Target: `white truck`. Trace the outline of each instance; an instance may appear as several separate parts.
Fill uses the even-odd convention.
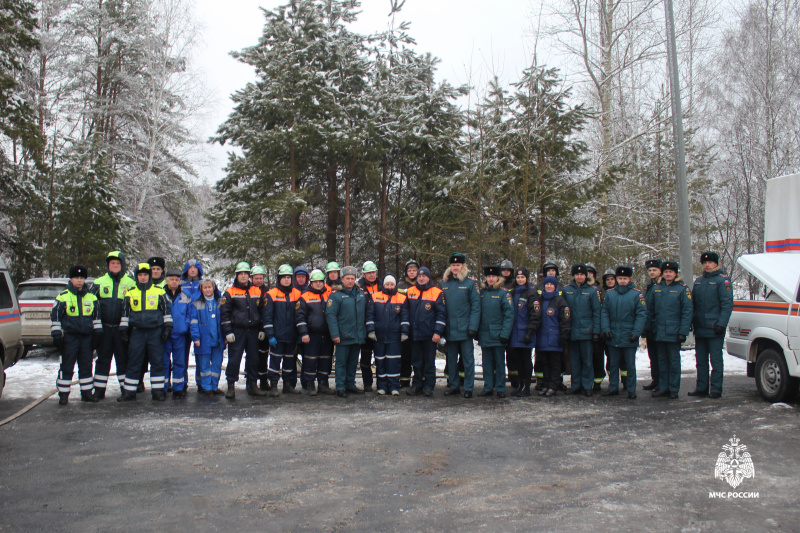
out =
[[[747,360],[747,375],[755,378],[758,391],[764,399],[773,402],[781,402],[793,399],[797,394],[800,383],[800,213],[798,205],[800,198],[800,173],[767,180],[765,219],[765,253],[743,255],[736,262],[765,285],[764,300],[735,300],[726,336],[727,353]]]

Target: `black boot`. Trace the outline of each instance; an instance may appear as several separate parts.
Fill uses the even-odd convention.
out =
[[[92,391],[85,390],[81,390],[81,401],[83,402],[96,403],[100,400],[92,394]]]
[[[68,401],[69,393],[63,393],[59,392],[58,394],[59,398],[59,405],[67,405]]]
[[[527,397],[531,396],[531,379],[529,378],[525,378],[522,386],[519,391],[519,397]]]
[[[259,386],[260,390],[267,392],[271,390],[270,384],[268,378],[264,377],[265,378],[260,378],[259,382],[260,382]]]
[[[225,398],[228,399],[235,399],[235,382],[228,382],[227,386],[227,390],[225,394]]]
[[[101,400],[105,398],[106,390],[105,388],[95,388],[94,391],[94,395],[97,400]]]
[[[247,380],[247,391],[248,395],[253,396],[257,396],[264,397],[268,394],[257,386],[255,381]]]
[[[133,395],[123,392],[121,396],[117,398],[117,402],[129,402],[136,401],[136,397],[135,394]]]
[[[158,391],[154,391],[151,393],[153,401],[165,401],[166,399],[166,391],[164,390],[156,390]]]

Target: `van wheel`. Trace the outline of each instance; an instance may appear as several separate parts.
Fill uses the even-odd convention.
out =
[[[769,347],[760,353],[757,359],[755,377],[758,390],[763,398],[771,402],[782,402],[791,400],[797,395],[800,380],[790,376],[783,354]]]

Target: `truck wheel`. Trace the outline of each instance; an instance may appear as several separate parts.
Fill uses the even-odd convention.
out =
[[[791,400],[797,393],[800,380],[790,376],[783,354],[769,347],[760,353],[757,359],[755,377],[758,390],[763,398],[771,402],[782,402]]]

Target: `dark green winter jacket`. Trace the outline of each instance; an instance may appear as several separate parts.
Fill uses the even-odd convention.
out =
[[[670,284],[662,279],[661,283],[653,287],[653,305],[647,309],[648,319],[653,333],[657,342],[679,342],[678,335],[688,336],[692,322],[693,310],[691,291],[679,277]]]
[[[724,336],[733,308],[733,295],[730,281],[721,269],[711,272],[705,272],[695,280],[692,292],[694,309],[693,323],[695,336],[700,337],[709,337]],[[724,330],[718,333],[714,331],[716,325]]]
[[[510,294],[502,286],[502,281],[489,288],[484,284],[480,290],[481,306],[478,344],[483,347],[489,347],[504,346],[503,339],[507,342],[511,336],[514,318],[514,310]]]
[[[477,283],[468,277],[468,271],[465,265],[458,276],[454,276],[448,268],[445,272],[440,286],[444,294],[447,312],[447,323],[444,336],[449,341],[464,341],[469,339],[468,332],[473,331],[477,332],[480,326],[481,310],[480,296]]]
[[[570,308],[572,319],[571,340],[575,341],[582,340],[591,340],[593,335],[601,333],[601,297],[597,288],[586,283],[579,286],[574,280],[562,290],[562,295],[566,300]]]
[[[329,296],[327,304],[326,319],[332,340],[339,337],[341,345],[364,344],[366,337],[366,313],[367,295],[355,285],[351,291],[343,288]]]
[[[632,281],[629,285],[619,285],[606,291],[605,297],[601,313],[601,322],[603,334],[611,333],[611,339],[606,338],[606,345],[617,347],[638,347],[639,337],[643,332],[647,314],[644,295],[637,289]],[[633,336],[637,337],[633,341],[629,340]]]

